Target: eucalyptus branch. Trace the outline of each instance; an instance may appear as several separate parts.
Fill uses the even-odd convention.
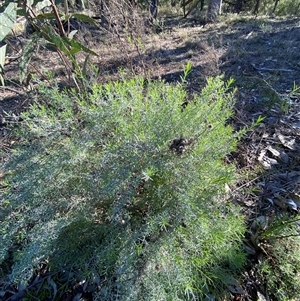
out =
[[[300,237],[300,234],[291,234],[289,235],[276,236],[272,236],[267,239],[282,239],[290,237]]]
[[[36,68],[32,63],[29,63],[29,64],[36,72],[37,73],[45,80],[49,83],[50,83],[50,81],[48,77],[43,74],[40,70],[41,69]]]
[[[50,0],[51,6],[57,23],[58,27],[61,37],[66,37],[66,35],[62,22],[61,22],[57,8],[57,7],[54,2],[53,0]]]

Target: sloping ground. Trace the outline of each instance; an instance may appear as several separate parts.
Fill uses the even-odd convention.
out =
[[[129,67],[136,73],[150,74],[151,78],[163,79],[167,82],[180,82],[184,67],[189,60],[192,64],[193,68],[185,84],[190,93],[198,93],[206,82],[207,77],[222,74],[227,78],[234,77],[237,90],[236,113],[232,121],[237,128],[250,125],[261,116],[265,118],[262,123],[247,135],[240,145],[237,152],[228,156],[228,160],[235,162],[243,178],[235,187],[229,188],[236,202],[241,205],[249,223],[249,233],[245,240],[245,246],[251,263],[244,275],[243,281],[236,288],[231,290],[233,300],[254,300],[268,298],[265,285],[257,280],[255,266],[262,251],[252,240],[256,233],[255,224],[258,220],[264,222],[278,212],[290,212],[298,214],[300,206],[300,160],[299,156],[300,128],[300,90],[292,89],[300,86],[300,18],[279,19],[231,17],[227,16],[223,22],[203,27],[187,20],[181,22],[172,18],[166,18],[161,34],[148,34],[144,40],[144,47],[140,54],[129,46],[126,53],[122,52],[122,42],[103,49],[99,58],[94,59],[94,64],[99,67],[100,72],[96,76],[98,81],[102,82],[118,77],[117,71],[120,66]],[[1,88],[0,113],[7,112],[10,116],[0,120],[1,161],[5,161],[10,146],[13,142],[7,130],[7,124],[19,121],[13,115],[18,113],[37,97],[34,91],[34,82],[26,87],[17,84],[17,61],[11,59],[4,68],[8,79],[6,89]],[[55,73],[62,85],[68,85],[72,82],[67,78],[56,54],[46,49],[42,49],[32,62],[33,69],[43,65],[51,71],[55,65]],[[100,40],[98,31],[91,31],[88,43],[92,48],[99,48]],[[14,57],[22,46],[15,39],[10,55]]]

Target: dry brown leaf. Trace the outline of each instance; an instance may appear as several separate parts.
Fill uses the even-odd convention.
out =
[[[244,295],[245,293],[244,291],[236,279],[231,276],[229,276],[226,280],[228,286],[227,286],[230,292],[234,294]]]
[[[288,164],[290,160],[288,155],[283,151],[280,151],[280,159],[286,164]]]
[[[270,169],[274,166],[273,165],[279,164],[278,163],[276,159],[273,159],[265,155],[267,151],[265,150],[267,149],[263,150],[262,150],[258,158],[258,161],[262,164],[265,169]]]
[[[297,200],[293,199],[293,202],[298,206],[296,207],[300,208],[300,200]]]
[[[250,229],[256,230],[259,229],[266,229],[268,225],[268,221],[266,217],[267,216],[260,216],[256,218],[252,223]]]
[[[280,157],[280,152],[271,146],[269,144],[266,149],[271,152],[274,156],[279,157]]]
[[[285,198],[279,195],[277,195],[274,199],[275,204],[282,209],[286,210],[288,207],[288,206],[285,202]]]
[[[225,199],[228,200],[232,194],[232,190],[228,184],[226,182],[225,185]]]
[[[297,205],[292,199],[289,199],[285,200],[285,202],[288,206],[290,209],[297,211]]]
[[[300,132],[300,121],[292,123],[292,127],[296,130],[299,130]]]
[[[268,150],[271,154],[272,152],[272,155],[279,158],[286,164],[288,164],[289,160],[289,156],[283,151],[281,150],[279,151],[270,145],[265,148]]]
[[[256,254],[256,250],[252,247],[248,245],[244,244],[244,248],[245,252],[251,255],[255,255]]]
[[[274,203],[274,202],[272,198],[266,198],[266,199],[273,207]]]
[[[294,190],[291,194],[291,197],[297,201],[300,201],[300,193],[295,191]]]
[[[296,150],[296,147],[295,138],[288,137],[281,134],[278,134],[278,138],[283,145],[288,148],[292,150]]]
[[[290,198],[286,198],[278,194],[277,194],[274,200],[275,204],[281,208],[287,210],[285,209],[291,208],[289,209],[297,211],[297,205],[294,201],[294,200]]]
[[[300,177],[300,172],[296,171],[293,171],[289,172],[281,173],[277,174],[278,178],[284,180],[288,181],[292,181],[298,177]]]
[[[269,301],[269,298],[264,296],[261,292],[257,291],[257,298],[258,296],[257,300],[260,301]]]

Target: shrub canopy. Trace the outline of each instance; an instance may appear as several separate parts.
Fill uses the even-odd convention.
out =
[[[70,270],[91,282],[96,278],[101,280],[100,290],[95,295],[96,300],[202,300],[208,293],[220,294],[227,285],[230,276],[243,265],[244,257],[240,247],[244,230],[243,217],[228,202],[224,201],[225,185],[234,180],[234,167],[224,163],[224,156],[235,149],[237,138],[227,120],[232,115],[233,96],[228,90],[228,85],[219,78],[209,79],[206,87],[185,106],[187,96],[182,85],[167,85],[162,82],[146,82],[141,77],[129,80],[94,86],[87,100],[73,93],[41,87],[42,101],[23,114],[24,121],[19,129],[20,141],[5,168],[7,188],[0,201],[2,225],[0,231],[0,258],[2,262],[14,262],[5,270],[7,282],[28,282],[39,264],[46,260],[52,271],[61,269]]]

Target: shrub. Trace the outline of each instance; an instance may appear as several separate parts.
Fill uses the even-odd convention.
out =
[[[19,130],[20,140],[5,168],[6,180],[9,186],[1,198],[1,219],[0,258],[3,263],[12,262],[5,272],[9,283],[28,282],[41,262],[47,261],[51,271],[72,270],[77,276],[91,282],[96,278],[101,282],[100,289],[95,295],[95,300],[201,300],[208,294],[223,295],[230,275],[234,276],[244,263],[241,241],[245,229],[243,219],[237,208],[224,201],[224,186],[234,180],[234,168],[223,161],[224,156],[236,148],[237,138],[227,120],[232,115],[233,96],[220,78],[210,79],[201,94],[184,106],[187,96],[181,85],[166,85],[162,82],[145,82],[141,77],[103,85],[94,85],[87,100],[74,93],[61,92],[57,89],[41,88],[41,101],[21,116],[24,120]]]

